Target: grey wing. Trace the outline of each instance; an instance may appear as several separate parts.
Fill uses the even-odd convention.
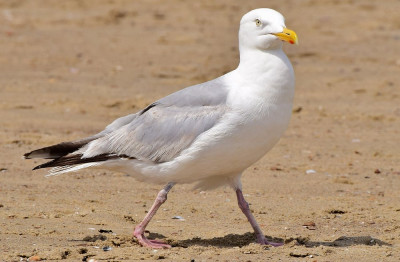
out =
[[[188,107],[164,106],[157,105],[153,107],[145,113],[134,118],[132,122],[88,144],[83,151],[83,159],[105,154],[109,155],[126,156],[142,160],[148,160],[159,163],[169,161],[176,157],[183,150],[190,146],[199,135],[213,127],[223,116],[226,111],[226,105]]]
[[[203,83],[185,88],[181,90],[171,94],[159,100],[148,107],[148,108],[155,105],[160,104],[171,106],[171,105],[180,107],[189,106],[209,106],[224,105],[226,102],[228,91],[228,89],[224,81],[224,76],[219,77],[219,78]]]
[[[200,84],[191,86],[171,94],[151,104],[138,113],[128,115],[117,119],[107,126],[104,130],[92,137],[98,138],[114,131],[130,123],[151,109],[156,106],[166,106],[185,107],[208,106],[212,106],[225,105],[228,91],[224,83],[223,76],[216,79]]]
[[[102,131],[95,136],[100,137],[112,132],[128,124],[138,117],[138,115],[136,112],[135,114],[131,114],[123,117],[121,117],[115,120],[110,124]]]
[[[186,88],[161,99],[150,105],[139,113],[127,116],[116,120],[102,132],[103,136],[91,142],[81,150],[84,158],[88,158],[103,154],[118,155],[122,155],[143,160],[149,160],[155,162],[163,162],[170,161],[191,144],[199,135],[213,127],[223,116],[227,110],[226,102],[228,91],[222,77],[213,80]]]
[[[186,88],[157,101],[138,113],[119,118],[106,127],[102,132],[87,138],[70,142],[65,142],[33,151],[25,154],[25,158],[41,158],[54,159],[33,169],[52,167],[56,170],[52,173],[69,172],[74,165],[105,161],[122,157],[129,157],[157,162],[170,161],[195,141],[197,137],[217,124],[227,111],[226,100],[229,93],[223,76],[214,80]],[[79,167],[84,168],[85,164]]]

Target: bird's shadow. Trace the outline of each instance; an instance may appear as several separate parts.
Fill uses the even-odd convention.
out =
[[[312,241],[307,238],[300,238],[302,237],[285,239],[279,238],[275,238],[270,236],[266,236],[268,241],[277,242],[288,244],[294,241],[296,245],[302,245],[306,247],[328,246],[331,247],[347,247],[355,245],[364,245],[371,246],[375,245],[384,246],[392,246],[388,243],[370,236],[353,236],[355,237],[342,236],[332,241]],[[223,237],[218,237],[207,239],[196,237],[191,239],[181,240],[168,240],[169,244],[174,247],[181,247],[186,248],[192,246],[213,246],[222,248],[243,247],[255,242],[255,234],[248,232],[243,234],[229,234]]]
[[[299,245],[303,245],[307,247],[327,246],[332,247],[346,247],[356,245],[363,245],[372,246],[376,245],[383,246],[392,246],[391,244],[378,239],[374,238],[370,236],[356,236],[352,237],[346,236],[342,236],[333,241],[310,241],[309,239],[305,238],[297,238],[295,239]]]
[[[182,247],[186,248],[192,246],[213,246],[223,248],[241,247],[246,246],[252,243],[254,243],[256,238],[254,233],[248,232],[243,234],[229,234],[223,237],[216,237],[208,239],[204,239],[199,237],[191,238],[193,239],[179,240],[172,240],[168,241],[171,246],[176,247]],[[279,242],[283,243],[284,239],[279,238],[275,238],[268,236],[265,237],[270,241],[275,242]]]

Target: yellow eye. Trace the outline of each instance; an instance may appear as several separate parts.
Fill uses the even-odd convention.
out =
[[[262,24],[262,22],[258,19],[255,20],[256,26],[261,26]]]

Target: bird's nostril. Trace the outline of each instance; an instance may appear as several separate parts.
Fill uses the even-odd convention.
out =
[[[290,33],[286,33],[286,35],[290,35]]]

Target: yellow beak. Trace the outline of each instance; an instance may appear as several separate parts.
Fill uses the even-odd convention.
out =
[[[283,41],[289,42],[289,43],[298,45],[298,39],[297,34],[293,31],[289,29],[285,28],[284,27],[283,32],[279,33],[274,33],[272,34],[276,36]]]

